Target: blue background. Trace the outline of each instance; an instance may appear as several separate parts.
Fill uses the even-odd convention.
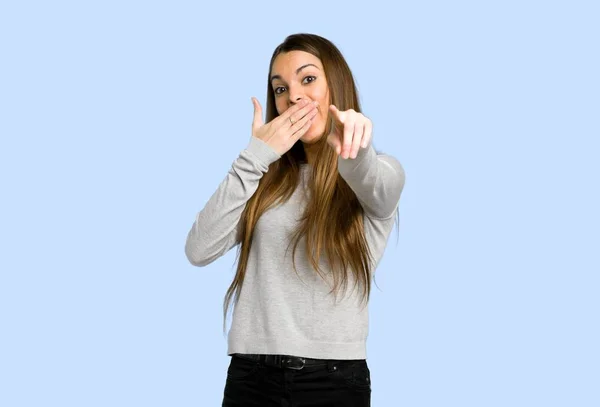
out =
[[[365,115],[373,120],[375,147],[399,158],[408,176],[401,201],[399,228],[393,230],[372,294],[368,357],[373,379],[373,406],[578,406],[600,406],[600,389],[598,164],[600,127],[599,5],[595,1],[520,1],[320,2],[277,2],[107,1],[3,2],[0,8],[0,170],[2,195],[0,217],[0,406],[220,406],[228,361],[221,317],[222,298],[234,274],[234,250],[203,270],[189,265],[184,254],[184,239],[196,216],[250,138],[253,95],[265,104],[268,62],[274,47],[292,32],[313,32],[329,38],[342,50],[355,74]]]

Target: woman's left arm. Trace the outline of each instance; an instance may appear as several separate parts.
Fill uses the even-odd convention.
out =
[[[397,159],[389,155],[377,154],[370,141],[366,148],[360,148],[356,158],[343,158],[338,155],[338,171],[357,196],[368,216],[384,219],[393,215],[398,204],[405,182],[405,171]]]
[[[335,125],[328,137],[328,141],[338,154],[338,170],[340,174],[357,196],[367,215],[383,219],[388,218],[394,214],[400,198],[405,182],[405,172],[400,162],[394,156],[383,154],[377,154],[371,142],[371,133],[372,125],[369,119],[354,110],[340,111],[332,105],[330,109]]]

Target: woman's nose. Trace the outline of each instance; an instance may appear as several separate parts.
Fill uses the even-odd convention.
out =
[[[289,101],[292,105],[297,103],[301,101],[305,96],[302,92],[300,88],[296,87],[289,89]]]

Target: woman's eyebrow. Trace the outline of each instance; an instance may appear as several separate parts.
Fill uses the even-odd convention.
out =
[[[303,69],[309,66],[313,66],[318,69],[319,69],[317,66],[311,63],[308,63],[296,69],[296,74],[297,74]],[[281,79],[281,76],[277,74],[271,76],[271,81],[275,80],[276,79]]]

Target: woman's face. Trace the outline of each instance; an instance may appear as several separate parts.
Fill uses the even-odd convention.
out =
[[[291,51],[286,53],[282,53],[277,56],[273,63],[271,74],[271,84],[274,94],[276,109],[279,115],[302,99],[318,102],[317,113],[309,130],[301,137],[301,141],[308,144],[315,142],[323,135],[326,126],[330,101],[329,91],[324,71],[320,59],[309,53],[302,51]]]

